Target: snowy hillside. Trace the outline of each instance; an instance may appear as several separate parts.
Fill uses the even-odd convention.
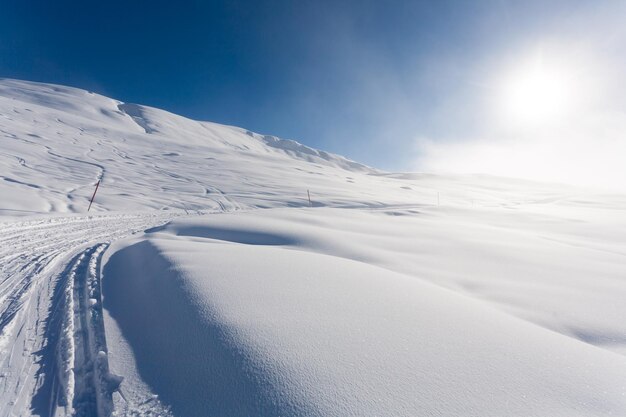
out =
[[[383,172],[298,143],[227,126],[190,120],[158,109],[118,101],[75,88],[0,79],[0,417],[28,415],[321,416],[626,416],[626,196],[566,186],[476,175],[449,176]],[[98,179],[101,183],[90,214],[85,213]]]
[[[99,198],[94,206],[95,210],[144,209],[233,209],[254,207],[297,206],[308,204],[307,188],[324,190],[324,201],[333,204],[353,205],[356,199],[344,194],[351,188],[365,195],[357,199],[368,205],[372,195],[369,189],[377,183],[363,182],[356,184],[351,174],[369,174],[374,170],[341,157],[312,149],[293,141],[255,134],[244,129],[194,121],[153,108],[124,103],[78,89],[8,80],[0,82],[1,131],[3,143],[0,164],[2,171],[1,193],[16,195],[1,206],[3,213],[13,215],[36,212],[84,212],[96,181],[102,179]]]

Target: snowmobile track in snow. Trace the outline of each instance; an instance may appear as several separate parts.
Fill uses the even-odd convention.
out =
[[[99,270],[102,255],[111,242],[161,224],[172,218],[172,213],[57,217],[0,224],[0,417],[33,414],[44,416],[73,415],[77,416],[110,415],[113,409],[112,393],[118,386],[121,379],[109,373],[101,303]]]

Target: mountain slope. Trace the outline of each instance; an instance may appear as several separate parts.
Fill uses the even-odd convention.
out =
[[[387,174],[335,155],[309,148],[296,142],[258,134],[239,128],[192,120],[150,107],[125,103],[75,88],[5,79],[0,80],[0,194],[12,196],[0,201],[0,215],[16,216],[40,213],[84,213],[97,181],[102,180],[92,211],[163,209],[174,210],[227,210],[250,208],[308,206],[308,189],[314,206],[354,207],[377,207],[394,205],[437,204],[439,191],[443,202],[467,204],[476,203],[500,206],[559,198],[581,192],[570,187],[555,187],[533,182],[474,176],[446,177],[414,174],[404,175]]]
[[[194,121],[153,108],[124,103],[78,89],[3,79],[0,83],[0,131],[3,143],[0,162],[2,177],[0,192],[18,196],[6,202],[0,208],[6,214],[41,212],[83,212],[97,180],[103,180],[94,210],[147,209],[208,209],[308,205],[306,189],[323,189],[325,201],[348,204],[355,201],[347,196],[367,192],[369,184],[348,183],[350,175],[373,173],[377,171],[341,157],[309,148],[296,142],[260,135],[238,128]]]

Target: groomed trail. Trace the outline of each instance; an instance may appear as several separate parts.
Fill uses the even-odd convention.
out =
[[[119,384],[119,379],[109,373],[101,305],[99,273],[101,256],[111,242],[164,223],[176,215],[171,213],[151,214],[114,214],[87,216],[56,217],[34,220],[0,223],[0,350],[9,354],[0,357],[0,402],[2,406],[2,417],[15,415],[29,408],[33,414],[44,416],[80,415],[109,415],[112,410],[111,394]]]

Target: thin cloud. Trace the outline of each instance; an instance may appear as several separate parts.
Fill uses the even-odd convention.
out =
[[[626,31],[623,27],[624,7],[582,10],[562,21],[555,22],[550,32],[528,34],[508,50],[498,53],[468,69],[480,87],[460,94],[452,94],[446,98],[457,106],[464,107],[477,122],[472,126],[462,123],[450,134],[438,131],[416,140],[417,155],[414,168],[420,171],[482,173],[597,186],[615,189],[626,189],[626,95],[623,88],[623,80],[626,73]],[[544,76],[534,74],[530,61],[540,59]],[[522,89],[538,90],[535,95]]]

